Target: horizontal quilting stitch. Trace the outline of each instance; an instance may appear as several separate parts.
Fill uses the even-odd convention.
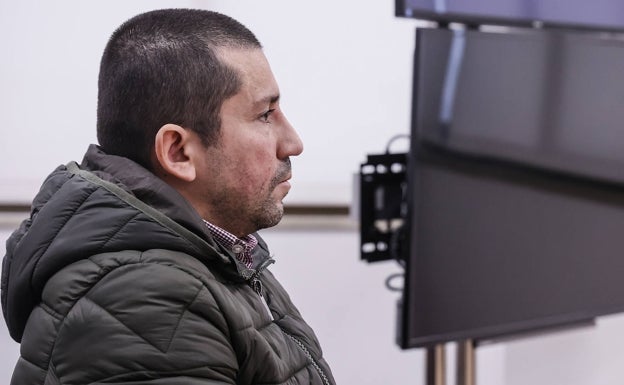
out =
[[[120,381],[127,381],[134,375],[143,378],[147,376],[162,378],[171,377],[172,375],[179,376],[188,375],[188,372],[192,372],[204,368],[208,368],[218,370],[222,369],[226,370],[230,370],[231,368],[223,366],[218,366],[211,364],[207,364],[205,365],[191,367],[173,371],[154,370],[146,371],[131,371],[100,379],[94,382],[99,384],[108,382],[113,383]]]
[[[52,317],[58,320],[62,320],[63,319],[63,315],[60,314],[55,311],[51,307],[46,304],[42,302],[39,305],[40,308],[46,313]]]
[[[120,320],[113,314],[106,309],[87,297],[83,297],[82,301],[87,301],[93,304],[102,310],[113,319],[121,325],[151,346],[163,353],[165,353],[167,349],[160,348],[155,344],[144,337],[138,332],[130,327]]]
[[[47,372],[47,370],[46,368],[42,368],[31,361],[28,360],[22,356],[20,356],[19,360],[23,363],[24,363],[35,368],[40,370],[43,372]]]
[[[105,250],[107,245],[113,240],[114,240],[117,235],[133,220],[137,217],[143,213],[139,212],[136,212],[131,215],[124,221],[113,231],[111,231],[111,233],[106,241],[100,246],[99,250]],[[100,252],[96,252],[96,254],[98,253]]]
[[[310,365],[306,363],[304,365],[294,369],[288,374],[283,378],[277,379],[276,382],[266,383],[257,383],[254,385],[281,385],[285,383],[290,379],[295,376],[300,372],[306,370]]]

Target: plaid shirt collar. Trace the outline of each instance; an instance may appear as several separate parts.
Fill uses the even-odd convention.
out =
[[[235,254],[236,258],[248,268],[252,268],[253,262],[252,250],[257,246],[258,242],[256,238],[252,235],[248,235],[242,238],[239,238],[225,230],[208,222],[205,219],[204,221],[214,239],[222,246],[230,250]]]

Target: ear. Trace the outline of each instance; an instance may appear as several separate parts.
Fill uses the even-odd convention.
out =
[[[192,182],[196,177],[196,170],[191,152],[193,137],[191,133],[186,129],[180,126],[173,124],[166,124],[158,130],[155,139],[155,154],[158,165],[165,176],[172,176],[180,180],[187,182]]]

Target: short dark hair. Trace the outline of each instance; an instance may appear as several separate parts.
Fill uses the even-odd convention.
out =
[[[149,169],[153,169],[151,163],[155,135],[160,127],[168,123],[176,124],[198,133],[204,145],[209,145],[218,140],[220,124],[219,112],[223,101],[237,93],[242,83],[237,72],[225,64],[216,55],[215,48],[261,48],[261,44],[250,30],[234,19],[212,11],[191,9],[165,9],[143,13],[128,20],[113,33],[107,44],[102,57],[98,83],[97,140],[105,152],[129,158]]]

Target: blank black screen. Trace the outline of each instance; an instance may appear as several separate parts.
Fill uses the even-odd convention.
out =
[[[584,321],[600,315],[624,311],[624,159],[621,109],[613,103],[621,102],[624,74],[618,74],[621,61],[600,62],[607,57],[624,59],[622,42],[598,39],[580,39],[543,32],[524,34],[489,34],[471,30],[465,37],[462,59],[455,76],[451,108],[442,113],[449,85],[453,32],[446,30],[418,30],[415,63],[412,144],[408,174],[408,205],[409,209],[406,283],[402,303],[401,345],[406,348],[466,338],[485,339]],[[588,85],[595,78],[599,88]],[[613,75],[610,83],[602,76]]]

